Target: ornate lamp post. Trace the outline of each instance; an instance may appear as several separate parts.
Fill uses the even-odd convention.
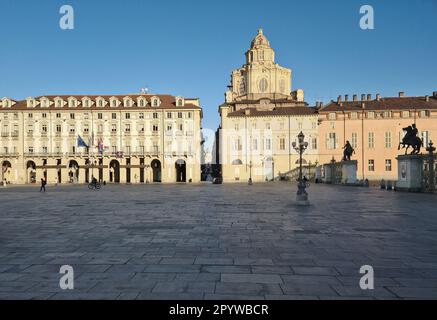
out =
[[[433,142],[431,140],[428,145],[429,145],[426,151],[428,151],[429,158],[428,162],[429,166],[429,192],[434,192],[435,190],[435,174],[434,165],[435,167],[434,151],[437,149],[433,146]]]
[[[296,203],[299,205],[309,205],[308,196],[308,194],[305,189],[306,189],[306,181],[304,181],[302,171],[302,156],[308,146],[308,142],[303,141],[305,137],[303,133],[304,132],[300,132],[298,136],[298,143],[294,142],[292,144],[293,148],[299,153],[299,172],[298,185],[298,189],[296,197]]]

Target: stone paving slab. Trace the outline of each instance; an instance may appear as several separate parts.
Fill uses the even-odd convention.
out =
[[[0,299],[170,299],[174,300],[215,299],[437,299],[437,195],[388,192],[377,189],[319,185],[311,185],[309,190],[311,206],[303,209],[293,204],[296,188],[293,183],[266,183],[249,186],[245,184],[215,185],[208,184],[162,185],[108,185],[98,192],[90,191],[84,185],[48,187],[46,194],[40,194],[37,187],[9,187],[0,189]],[[59,267],[67,264],[74,268],[75,290],[62,290],[59,286]],[[375,276],[375,290],[362,290],[359,286],[361,265],[372,265]]]

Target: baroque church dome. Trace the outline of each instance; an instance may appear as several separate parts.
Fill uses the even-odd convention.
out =
[[[258,29],[258,33],[252,41],[251,44],[251,49],[253,49],[261,47],[270,47],[270,43],[266,37],[263,33],[263,29],[259,28],[261,29]]]

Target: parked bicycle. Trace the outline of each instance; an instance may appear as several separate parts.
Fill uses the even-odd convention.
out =
[[[98,181],[97,183],[90,183],[88,184],[88,188],[91,190],[99,190],[101,189],[101,185]]]

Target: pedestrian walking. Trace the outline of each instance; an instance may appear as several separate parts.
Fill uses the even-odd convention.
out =
[[[41,178],[41,183],[40,192],[46,192],[46,187],[45,189],[46,184],[46,180],[43,178]]]

